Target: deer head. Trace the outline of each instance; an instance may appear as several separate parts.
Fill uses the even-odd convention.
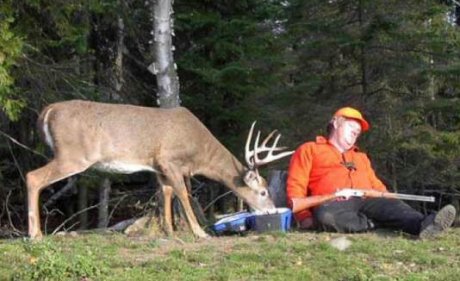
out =
[[[274,155],[273,152],[278,151],[285,150],[287,147],[277,147],[278,142],[282,134],[277,134],[271,146],[267,145],[277,132],[277,130],[272,131],[263,141],[259,146],[260,135],[260,131],[258,131],[251,151],[251,146],[254,129],[256,122],[254,121],[251,126],[245,146],[245,159],[248,167],[243,178],[244,182],[253,192],[250,206],[260,211],[268,210],[275,207],[268,193],[268,185],[265,179],[259,175],[258,167],[290,155],[295,151],[287,151]],[[260,154],[265,154],[266,157],[260,158]]]

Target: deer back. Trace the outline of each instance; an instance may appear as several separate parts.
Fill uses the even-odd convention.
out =
[[[44,109],[39,119],[39,124],[42,137],[51,146],[57,157],[82,157],[89,162],[100,163],[117,161],[155,167],[159,159],[175,162],[179,165],[185,165],[191,170],[200,170],[205,162],[208,166],[213,159],[232,158],[230,153],[188,109],[180,107],[170,109],[154,108],[120,104],[109,104],[75,100],[52,104]]]

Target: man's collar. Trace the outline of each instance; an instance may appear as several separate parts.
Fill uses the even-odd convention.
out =
[[[329,143],[328,139],[322,136],[317,136],[316,139],[316,143],[319,144],[329,144]],[[359,148],[355,145],[349,150],[352,150],[356,152],[360,151],[359,150]]]
[[[316,139],[316,143],[319,144],[327,144],[328,142],[328,141],[325,137],[321,136],[317,136]]]

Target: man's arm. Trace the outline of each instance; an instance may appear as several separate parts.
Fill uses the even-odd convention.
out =
[[[288,175],[286,184],[286,188],[287,202],[289,206],[291,203],[291,199],[299,197],[300,198],[307,197],[307,188],[309,181],[311,166],[311,153],[307,146],[303,145],[298,148],[292,156],[291,159],[288,171]]]
[[[294,213],[314,207],[322,204],[328,201],[330,201],[335,199],[338,197],[334,194],[328,194],[326,195],[321,195],[311,196],[300,198],[301,197],[292,198],[291,201],[292,206],[292,210]]]
[[[329,201],[331,201],[343,196],[340,191],[332,194],[311,196],[305,197],[294,197],[290,199],[291,201],[292,210],[294,213],[315,207]],[[358,197],[363,197],[374,198],[381,197],[392,198],[392,193],[388,193],[375,190],[371,189],[345,189],[345,191],[353,191],[361,193]]]
[[[304,144],[298,148],[291,158],[288,172],[288,176],[286,184],[286,194],[287,204],[289,208],[293,209],[293,198],[297,198],[306,199],[308,192],[307,188],[309,181],[310,172],[311,168],[311,151],[308,144]],[[300,221],[307,217],[311,216],[310,212],[305,208],[303,209],[297,208],[292,212],[294,212],[296,220]]]

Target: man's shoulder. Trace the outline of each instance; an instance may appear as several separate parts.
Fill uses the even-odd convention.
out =
[[[308,141],[300,145],[298,148],[300,150],[314,149],[316,147],[329,144],[326,138],[322,136],[317,136],[315,140],[313,141]]]

